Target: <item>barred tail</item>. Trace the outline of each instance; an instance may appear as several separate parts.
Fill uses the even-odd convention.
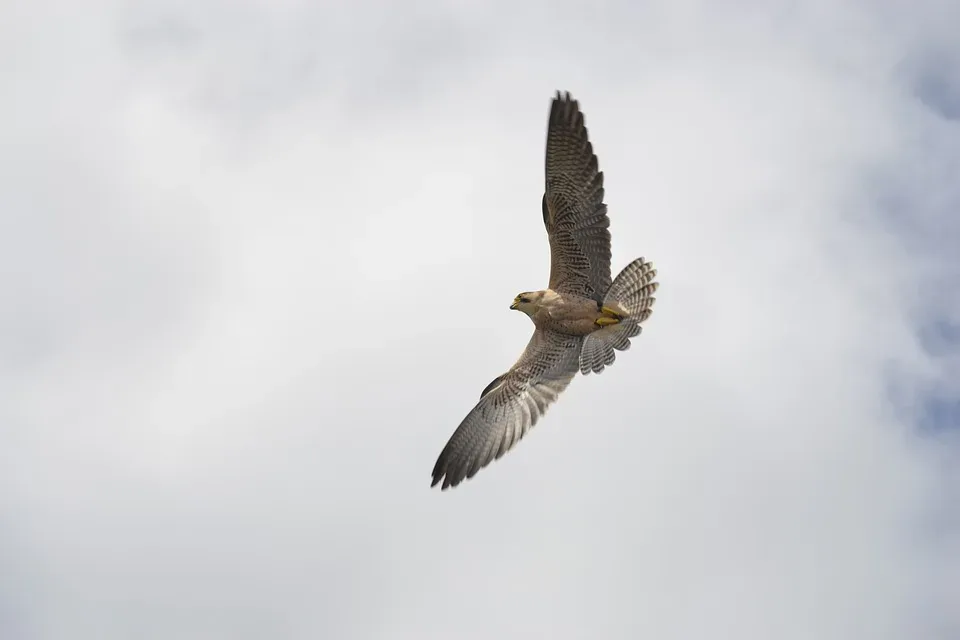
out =
[[[591,372],[600,373],[605,367],[614,364],[616,350],[624,351],[630,348],[630,340],[641,333],[641,324],[651,315],[656,298],[652,296],[658,288],[659,284],[653,280],[657,273],[651,262],[646,262],[642,257],[632,262],[618,274],[605,295],[603,304],[624,315],[619,323],[607,326],[586,336],[581,349],[580,360],[581,371],[585,376]]]

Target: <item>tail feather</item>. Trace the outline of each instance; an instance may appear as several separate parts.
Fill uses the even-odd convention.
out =
[[[613,282],[605,295],[605,303],[618,303],[622,309],[626,311],[628,316],[637,318],[640,323],[652,314],[652,307],[656,300],[653,296],[659,285],[654,279],[657,273],[651,262],[645,261],[642,257],[635,260],[622,270]]]
[[[607,326],[586,336],[581,349],[580,360],[581,371],[585,376],[591,372],[600,373],[615,361],[615,351],[627,351],[630,346],[630,339],[639,335],[642,329],[641,324],[651,315],[655,301],[654,294],[660,285],[653,280],[657,273],[651,262],[638,258],[623,269],[613,282],[604,297],[604,305],[613,308],[620,308],[626,315],[619,323]]]

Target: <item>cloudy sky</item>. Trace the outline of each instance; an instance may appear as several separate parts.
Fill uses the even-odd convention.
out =
[[[960,8],[952,2],[597,2],[278,2],[277,1],[7,2],[0,11],[0,633],[4,640],[346,638],[725,638],[805,640],[960,639],[960,205]],[[516,292],[546,286],[549,254],[540,216],[544,136],[550,96],[560,88],[580,99],[606,180],[615,272],[638,255],[652,259],[660,270],[658,304],[640,339],[603,375],[577,379],[534,431],[509,454],[452,492],[428,489],[435,456],[486,384],[515,360],[532,332],[528,318],[506,309]]]

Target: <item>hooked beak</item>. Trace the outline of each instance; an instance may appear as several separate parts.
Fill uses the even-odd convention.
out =
[[[512,310],[516,310],[518,308],[519,302],[515,300],[510,306],[511,311]]]

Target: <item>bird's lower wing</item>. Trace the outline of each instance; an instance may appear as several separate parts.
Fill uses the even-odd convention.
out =
[[[517,363],[506,373],[493,381],[484,392],[479,402],[466,417],[452,436],[439,456],[432,473],[432,487],[442,481],[442,489],[446,489],[474,476],[478,471],[511,449],[535,424],[568,385],[579,369],[579,353],[583,338],[537,329]]]

